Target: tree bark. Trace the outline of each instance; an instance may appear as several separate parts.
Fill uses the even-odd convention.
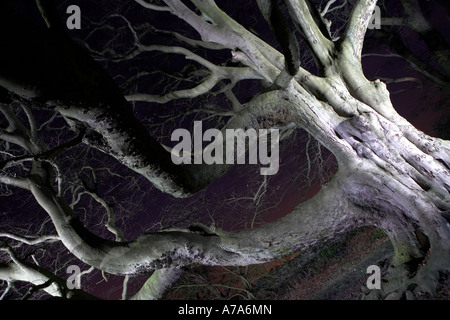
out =
[[[289,13],[315,55],[321,74],[316,77],[300,67],[294,78],[275,90],[262,93],[249,102],[239,115],[230,120],[228,126],[246,128],[260,126],[252,119],[283,114],[277,121],[280,125],[294,123],[307,131],[335,155],[340,168],[333,179],[323,186],[315,197],[299,205],[288,215],[276,221],[257,228],[239,231],[211,230],[207,232],[193,232],[188,228],[145,234],[130,242],[112,242],[97,237],[84,228],[66,202],[42,179],[49,174],[41,167],[35,167],[27,181],[15,184],[29,189],[37,201],[49,214],[61,240],[70,252],[89,265],[114,274],[134,274],[142,271],[180,267],[194,264],[215,265],[245,265],[266,262],[309,247],[361,226],[374,225],[383,229],[391,239],[395,252],[390,278],[379,292],[371,292],[378,297],[401,298],[407,291],[435,293],[440,275],[450,273],[450,232],[442,213],[450,209],[450,142],[430,137],[419,131],[398,115],[392,105],[386,86],[379,81],[370,82],[362,75],[361,54],[365,31],[376,0],[357,1],[342,39],[335,43],[322,34],[307,7],[290,2]],[[44,32],[32,34],[36,41],[44,41],[44,52],[37,51],[34,57],[24,57],[19,71],[14,64],[5,63],[0,79],[0,85],[12,92],[35,103],[40,101],[47,107],[52,104],[74,127],[81,126],[87,130],[85,142],[113,156],[126,166],[147,177],[161,190],[179,196],[199,190],[224,173],[223,167],[177,167],[170,161],[170,155],[148,133],[135,117],[111,79],[83,53],[70,42],[56,43]],[[285,68],[283,55],[243,28],[219,9],[213,1],[192,1],[195,5],[213,19],[216,25],[207,24],[179,1],[165,0],[169,10],[193,26],[205,41],[213,41],[241,52],[236,56],[272,84]],[[7,57],[0,62],[15,61],[11,56],[26,50],[25,43],[5,33]],[[30,28],[22,27],[18,17],[9,22],[22,33],[23,39],[29,39]],[[2,7],[0,21],[8,21]],[[47,77],[40,79],[36,75],[45,71]],[[46,61],[46,69],[40,69],[41,61]],[[8,28],[3,24],[0,29],[4,33]],[[68,79],[60,79],[56,75],[63,75]]]
[[[170,268],[164,269],[155,270],[151,277],[148,279],[142,287],[136,294],[129,298],[129,300],[155,300],[162,299],[167,292],[172,286],[179,278],[183,272],[180,268]]]

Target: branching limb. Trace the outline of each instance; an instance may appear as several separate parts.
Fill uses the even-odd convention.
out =
[[[21,147],[29,152],[33,153],[39,151],[39,147],[37,144],[37,130],[35,121],[30,109],[23,104],[20,105],[24,111],[28,119],[30,126],[28,129],[18,117],[11,106],[12,105],[1,104],[0,105],[0,112],[4,115],[8,122],[8,127],[4,129],[0,129],[0,139],[11,142]]]
[[[10,289],[15,281],[21,281],[29,283],[33,285],[23,298],[26,299],[39,290],[43,290],[53,297],[63,298],[96,299],[95,297],[79,289],[69,290],[66,285],[66,281],[47,271],[37,266],[22,262],[17,263],[17,262],[12,261],[6,264],[0,264],[0,279],[4,280],[8,282],[8,287],[0,299],[1,300],[6,294],[9,287]]]
[[[49,243],[53,242],[58,241],[60,240],[58,235],[45,235],[34,237],[26,237],[7,232],[0,232],[0,237],[4,237],[18,241],[24,243],[28,245],[33,245],[40,244],[45,242],[49,242]]]
[[[116,226],[115,219],[116,216],[114,208],[98,195],[95,191],[91,190],[87,190],[83,193],[85,193],[89,195],[96,201],[102,205],[105,209],[107,213],[107,221],[105,225],[108,230],[109,231],[115,235],[115,240],[121,242],[126,240],[123,234],[122,230],[121,230]]]
[[[58,283],[54,282],[48,275],[44,274],[31,265],[25,262],[20,260],[15,254],[9,246],[3,245],[1,249],[9,253],[12,261],[5,265],[0,265],[0,279],[6,280],[9,282],[18,281],[16,280],[29,282],[36,286],[43,285],[42,289],[53,296],[63,296],[63,293]]]
[[[147,270],[187,266],[194,262],[209,265],[246,265],[274,259],[312,245],[324,238],[324,230],[333,234],[345,231],[348,227],[347,219],[358,213],[358,208],[348,209],[349,204],[343,195],[339,180],[332,182],[312,199],[299,205],[291,214],[274,222],[255,229],[231,232],[215,229],[214,234],[197,233],[189,230],[169,231],[145,234],[130,242],[112,242],[96,237],[83,227],[63,198],[58,198],[52,190],[37,180],[31,180],[30,190],[40,205],[46,210],[53,222],[61,240],[68,250],[84,262],[106,272],[117,274],[131,274]]]
[[[9,280],[5,280],[7,281],[7,286],[6,288],[0,297],[0,300],[3,300],[5,297],[13,287],[13,282]],[[0,278],[1,276],[1,271],[2,273],[1,269],[1,265],[0,268]]]
[[[329,12],[331,12],[330,8],[332,4],[336,2],[336,0],[329,0],[326,4],[324,8],[321,13],[322,16],[324,16]]]
[[[136,93],[124,97],[129,101],[141,101],[161,103],[165,103],[175,99],[188,98],[194,98],[209,92],[222,80],[229,79],[233,84],[242,80],[255,79],[261,80],[263,78],[250,68],[242,68],[218,66],[215,65],[203,58],[184,48],[178,47],[157,45],[145,46],[142,45],[129,56],[134,56],[142,52],[151,51],[160,51],[166,53],[172,53],[185,55],[186,59],[194,61],[206,67],[211,73],[198,85],[193,88],[171,92],[164,95],[156,95]]]
[[[306,3],[311,14],[319,30],[323,36],[327,39],[331,41],[332,39],[331,33],[330,30],[331,21],[325,19],[319,10],[314,3],[313,4],[311,0],[306,0]]]
[[[323,23],[322,19],[315,8],[306,1],[299,1],[289,0],[287,3],[290,14],[297,28],[301,33],[312,53],[320,70],[323,70],[330,62],[330,52],[333,47],[331,40],[329,38],[328,31],[320,27]]]
[[[149,9],[157,11],[166,11],[170,12],[171,10],[170,8],[166,6],[162,6],[154,5],[149,3],[144,0],[135,0],[135,2],[136,2],[142,6],[147,9]]]
[[[139,291],[133,296],[128,299],[131,300],[157,300],[163,298],[165,294],[173,285],[179,278],[182,275],[183,271],[181,268],[167,268],[163,269],[155,270]]]
[[[11,263],[4,265],[0,265],[0,279],[6,280],[10,283],[17,281],[23,281],[31,283],[36,286],[45,285],[41,288],[48,293],[53,296],[61,297],[62,293],[59,287],[54,283],[52,279],[36,270],[30,267],[22,265],[20,266],[13,262],[9,262]]]
[[[0,169],[7,168],[21,162],[30,161],[45,161],[50,160],[58,154],[62,152],[66,151],[82,143],[82,139],[85,133],[80,132],[77,137],[59,145],[49,150],[36,155],[28,155],[17,157],[10,158],[0,162]],[[2,137],[0,134],[0,140]]]
[[[300,66],[300,60],[299,45],[294,33],[290,28],[275,0],[258,0],[258,5],[266,20],[275,34],[275,35],[283,50],[285,61],[285,68],[291,77],[296,75]]]
[[[197,181],[197,169],[173,165],[170,154],[150,135],[144,125],[138,121],[117,86],[105,71],[82,50],[69,40],[63,37],[60,42],[49,41],[50,34],[30,27],[25,19],[16,15],[8,9],[1,9],[0,14],[5,19],[0,19],[1,23],[13,28],[19,32],[19,36],[12,36],[6,32],[2,32],[3,38],[8,45],[1,53],[6,55],[5,59],[0,59],[2,71],[0,80],[8,90],[32,100],[39,98],[43,106],[58,111],[75,130],[84,129],[86,133],[83,138],[83,142],[107,153],[129,168],[149,179],[158,189],[176,196],[182,197],[204,188],[207,181]],[[211,68],[221,77],[230,78],[234,81],[249,77],[258,78],[263,77],[272,82],[278,75],[283,66],[277,59],[270,61],[259,50],[264,48],[275,57],[280,57],[279,53],[225,15],[211,2],[197,4],[219,23],[222,27],[213,26],[207,23],[190,10],[183,11],[184,5],[178,1],[167,1],[176,14],[199,27],[198,31],[204,34],[211,31],[219,42],[230,44],[232,48],[242,48],[255,64],[255,69],[246,68],[230,69],[215,66],[187,51],[182,51],[200,63]],[[1,61],[21,61],[20,55],[27,50],[23,41],[18,41],[22,36],[38,43],[45,43],[49,46],[36,45],[38,49],[32,57],[41,63],[28,62],[17,65],[1,63]],[[205,91],[217,80],[211,77],[201,91]],[[62,53],[53,59],[49,59],[49,53],[54,51]],[[211,182],[217,175],[213,175],[206,180]],[[248,38],[238,34],[240,29]],[[38,81],[43,73],[46,77]],[[272,62],[282,67],[277,68]],[[27,87],[28,92],[21,92]],[[52,88],[51,92],[45,88]]]
[[[368,26],[377,2],[377,0],[358,0],[354,7],[350,17],[348,21],[346,29],[342,38],[342,46],[343,50],[350,50],[351,52],[346,53],[348,59],[351,59],[355,61],[361,61],[361,56],[364,39]]]
[[[273,82],[276,77],[283,68],[284,64],[282,60],[282,55],[278,52],[235,21],[224,12],[211,0],[205,1],[192,1],[196,7],[214,21],[214,25],[207,22],[200,16],[195,13],[179,1],[165,0],[166,4],[172,9],[173,14],[184,20],[200,34],[203,41],[208,42],[218,43],[234,51],[238,49],[244,53],[256,71],[269,82]]]
[[[25,178],[24,178],[13,176],[9,174],[0,173],[0,183],[3,183],[11,186],[29,190],[29,181]]]
[[[203,48],[213,50],[222,50],[228,48],[218,43],[208,42],[207,42],[190,38],[177,32],[170,31],[157,29],[151,25],[145,25],[145,28],[148,29],[157,34],[168,36],[190,46],[194,48]]]

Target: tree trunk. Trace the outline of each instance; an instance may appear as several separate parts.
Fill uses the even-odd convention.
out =
[[[309,77],[302,84],[312,92],[324,97],[332,91],[334,99],[326,99],[330,109],[320,107],[322,102],[314,98],[308,99],[308,92],[294,83],[289,89],[279,94],[280,101],[289,101],[284,105],[289,105],[298,112],[297,121],[335,155],[339,165],[339,171],[335,178],[339,181],[339,188],[347,202],[347,207],[353,214],[353,227],[364,225],[373,225],[381,228],[388,234],[395,251],[392,267],[389,274],[389,280],[384,283],[381,291],[373,291],[370,296],[397,298],[402,298],[406,291],[412,291],[415,296],[419,292],[434,293],[442,276],[448,276],[450,264],[450,230],[446,221],[442,214],[450,209],[449,191],[450,187],[450,145],[448,141],[430,137],[420,132],[397,114],[390,103],[389,94],[384,85],[378,82],[371,83],[362,78],[354,82],[347,81],[344,76],[356,71],[353,65],[346,63],[347,70],[333,75],[327,79]],[[323,222],[319,219],[311,222],[302,216],[302,220],[308,222],[312,229]],[[358,94],[352,93],[354,87],[367,89],[359,90]],[[377,101],[373,102],[373,97],[377,97]]]
[[[274,222],[253,229],[231,232],[204,227],[204,232],[186,229],[168,230],[144,235],[131,242],[112,242],[96,237],[82,226],[69,206],[45,181],[49,174],[44,167],[35,165],[26,181],[14,179],[1,181],[30,190],[38,202],[49,214],[61,240],[68,250],[87,264],[114,274],[133,274],[141,271],[179,267],[198,263],[206,265],[247,265],[269,261],[306,248],[361,226],[374,225],[383,229],[391,239],[395,252],[391,270],[380,291],[371,291],[370,297],[397,298],[422,292],[435,293],[440,276],[450,273],[450,231],[442,213],[450,210],[450,142],[426,136],[397,114],[392,105],[385,85],[379,81],[370,82],[363,75],[361,64],[361,50],[369,15],[373,10],[376,0],[358,1],[343,37],[335,44],[322,34],[307,6],[290,0],[288,7],[294,22],[307,35],[310,47],[319,66],[320,76],[315,76],[301,68],[281,85],[270,87],[251,101],[229,122],[229,126],[259,129],[263,122],[251,121],[253,116],[277,125],[292,123],[306,130],[335,155],[339,166],[337,174],[315,197],[299,205],[288,215]],[[181,169],[171,163],[168,154],[142,127],[121,98],[116,102],[107,97],[111,88],[116,96],[119,92],[110,80],[106,85],[89,79],[89,75],[108,77],[94,67],[85,75],[76,74],[91,68],[91,64],[79,65],[90,61],[85,55],[68,52],[66,47],[62,56],[77,64],[77,68],[64,66],[63,72],[71,79],[67,87],[50,77],[43,80],[36,76],[39,70],[34,59],[16,72],[12,63],[0,77],[1,86],[35,103],[58,100],[56,109],[70,122],[74,121],[91,131],[85,142],[117,158],[123,164],[148,178],[162,190],[180,196],[191,190],[197,191],[222,174],[224,170],[206,167]],[[192,1],[222,28],[203,22],[179,1],[165,0],[173,12],[196,28],[203,40],[217,42],[234,50],[236,57],[259,73],[261,77],[273,84],[284,69],[283,55],[243,28],[216,7],[213,1]],[[40,56],[48,63],[61,62],[61,56],[50,62],[43,51]],[[55,74],[60,71],[57,64],[48,69]],[[85,97],[87,89],[96,91],[94,96]],[[157,291],[162,289],[150,281],[149,286]],[[49,83],[64,91],[51,91]],[[16,49],[8,47],[9,56],[13,56]],[[9,42],[25,46],[9,36]],[[166,281],[163,271],[155,275]],[[56,47],[52,42],[46,49]]]
[[[372,225],[382,228],[390,238],[395,253],[388,279],[383,283],[381,292],[376,290],[370,293],[370,298],[404,298],[407,291],[409,298],[425,293],[434,294],[442,277],[448,277],[450,269],[450,230],[443,213],[450,209],[450,145],[448,141],[430,137],[419,131],[398,115],[392,107],[386,87],[378,81],[370,83],[362,77],[355,79],[359,67],[350,60],[340,62],[339,72],[329,76],[327,81],[320,79],[309,80],[304,85],[310,84],[309,90],[324,96],[335,90],[334,98],[326,101],[335,110],[334,114],[329,114],[325,108],[321,108],[310,101],[304,102],[305,92],[294,87],[285,95],[300,112],[300,122],[307,117],[307,121],[302,126],[322,142],[324,146],[333,152],[339,164],[340,187],[349,207],[360,208],[355,225]],[[317,116],[311,120],[309,110],[314,110]],[[346,77],[352,74],[352,80]]]
[[[362,219],[368,224],[382,228],[388,235],[394,248],[394,255],[388,281],[383,283],[381,292],[374,291],[370,293],[379,297],[402,298],[406,291],[412,291],[415,296],[420,292],[434,293],[442,276],[448,276],[450,264],[450,230],[442,213],[448,210],[448,170],[443,159],[424,153],[406,138],[412,129],[410,127],[403,135],[398,128],[391,123],[382,130],[385,137],[394,137],[389,145],[383,144],[383,139],[369,140],[361,134],[353,143],[356,151],[361,153],[358,161],[352,165],[344,166],[346,173],[345,193],[351,203],[363,209]],[[444,149],[442,142],[423,136],[431,148],[435,148],[436,151]],[[376,130],[369,130],[376,133],[380,129],[379,122],[377,120],[365,123]],[[387,162],[379,151],[388,149],[391,160]],[[365,130],[365,125],[361,125],[358,131]],[[398,157],[391,156],[398,152]]]

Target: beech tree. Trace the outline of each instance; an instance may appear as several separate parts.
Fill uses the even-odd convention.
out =
[[[332,25],[311,0],[259,0],[246,6],[257,6],[256,24],[272,31],[267,40],[250,26],[244,26],[225,11],[226,4],[209,0],[172,0],[154,1],[136,0],[134,4],[116,2],[103,4],[106,10],[116,5],[118,11],[105,14],[102,21],[89,21],[90,32],[75,40],[53,1],[36,0],[36,10],[45,26],[38,26],[20,12],[20,5],[6,2],[0,4],[1,43],[0,64],[2,167],[0,178],[5,196],[17,193],[39,205],[47,214],[55,232],[48,235],[41,230],[23,235],[1,229],[3,253],[8,261],[0,266],[0,278],[5,280],[9,289],[16,280],[30,282],[52,295],[64,297],[82,293],[67,287],[66,281],[32,259],[26,260],[11,243],[30,245],[58,243],[83,263],[102,272],[129,277],[144,272],[154,271],[133,299],[160,298],[177,279],[183,268],[195,265],[218,266],[244,266],[271,261],[312,247],[338,235],[363,226],[378,226],[388,235],[394,249],[392,264],[380,290],[371,290],[367,298],[410,298],[424,294],[435,295],[440,280],[450,272],[450,231],[445,217],[450,210],[450,143],[419,131],[395,110],[385,83],[366,79],[361,62],[365,35],[377,0],[356,0],[338,34],[330,32]],[[188,198],[202,192],[230,171],[232,164],[173,164],[167,136],[171,126],[156,128],[138,113],[143,104],[159,115],[161,105],[169,105],[182,113],[168,115],[172,120],[192,122],[197,114],[207,120],[210,115],[221,118],[212,125],[223,132],[228,129],[281,129],[280,144],[289,143],[297,136],[291,132],[301,129],[334,156],[338,168],[314,196],[300,203],[288,214],[271,222],[234,230],[197,223],[183,226],[180,211],[173,207],[164,213],[179,221],[171,227],[141,234],[129,240],[118,225],[127,225],[125,220],[118,221],[114,206],[102,197],[97,182],[99,171],[86,178],[93,152],[101,151],[110,160],[103,170],[113,176],[109,165],[126,169],[122,177],[129,175],[128,186],[137,190],[150,181],[161,197]],[[94,201],[106,212],[106,223],[99,219],[114,236],[105,236],[86,227],[79,214],[93,210]],[[175,32],[157,28],[158,19],[173,19]],[[180,68],[178,73],[157,68],[165,60]],[[244,82],[258,83],[245,91],[245,97],[234,94]],[[168,40],[165,44],[150,42],[155,34]],[[90,201],[80,210],[82,196],[90,196]],[[114,36],[106,42],[100,35],[102,31]],[[201,98],[205,99],[201,109],[193,107]],[[141,13],[140,17],[132,16],[130,6]],[[266,190],[265,180],[254,190]],[[145,216],[151,208],[144,207],[140,210]],[[81,151],[64,158],[74,148]],[[6,229],[9,223],[6,218],[1,227]]]

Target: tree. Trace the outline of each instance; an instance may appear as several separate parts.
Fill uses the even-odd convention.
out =
[[[260,26],[264,21],[274,36],[266,40],[254,33],[251,25],[244,27],[223,10],[228,5],[208,0],[146,2],[137,0],[135,8],[116,1],[117,13],[109,13],[104,24],[90,21],[94,31],[82,35],[86,50],[72,39],[52,1],[37,0],[36,4],[46,26],[39,29],[19,13],[21,4],[0,4],[1,48],[0,69],[3,159],[0,180],[7,194],[27,191],[47,214],[56,234],[42,236],[43,226],[34,238],[5,232],[1,235],[20,243],[47,243],[55,240],[82,262],[106,273],[129,276],[156,269],[134,298],[158,298],[177,278],[182,268],[195,264],[215,266],[244,266],[273,260],[313,246],[355,228],[371,225],[384,229],[396,252],[382,290],[372,290],[368,298],[401,298],[436,293],[440,278],[449,276],[450,235],[445,216],[450,210],[450,145],[447,141],[429,136],[414,127],[394,109],[386,86],[381,80],[369,81],[364,75],[361,62],[364,38],[376,0],[356,0],[338,37],[330,33],[330,24],[321,15],[312,1],[287,0],[281,5],[275,0],[257,0],[260,15],[253,24]],[[103,171],[114,173],[108,166],[127,168],[118,175],[138,190],[150,182],[164,198],[166,194],[182,199],[197,194],[225,175],[233,165],[184,164],[175,165],[165,134],[175,126],[153,128],[139,112],[149,103],[154,109],[165,103],[184,113],[168,115],[170,121],[191,122],[199,117],[207,120],[217,116],[207,125],[221,129],[279,129],[281,144],[294,138],[293,129],[302,128],[334,156],[338,169],[313,197],[300,203],[283,217],[256,227],[233,230],[197,223],[182,227],[182,213],[170,211],[178,222],[172,227],[128,237],[117,226],[116,206],[104,199],[98,182],[101,170],[90,167],[88,161],[95,161],[99,151],[109,156]],[[16,280],[26,280],[50,291],[50,285],[56,286],[52,294],[66,296],[69,288],[38,265],[24,260],[33,258],[34,252],[23,251],[20,258],[10,243],[4,243],[3,248],[9,261],[0,271],[9,284]],[[114,234],[113,238],[89,227],[79,218],[82,211],[89,211]],[[168,31],[149,24],[149,16],[156,26],[164,18],[192,28],[190,32]],[[244,96],[234,94],[245,81],[259,84],[246,87]],[[170,38],[165,45],[150,42],[155,35]],[[180,69],[179,73],[156,66],[165,62]],[[101,209],[107,212],[106,223],[98,216]],[[114,36],[107,41],[101,35],[109,30]],[[229,107],[216,107],[225,96]],[[309,53],[315,65],[303,64]],[[204,99],[200,110],[189,106]],[[150,131],[159,132],[162,136],[156,139]],[[104,2],[104,8],[112,8],[111,2]],[[180,56],[189,61],[177,61]],[[89,196],[86,203],[80,199]]]

